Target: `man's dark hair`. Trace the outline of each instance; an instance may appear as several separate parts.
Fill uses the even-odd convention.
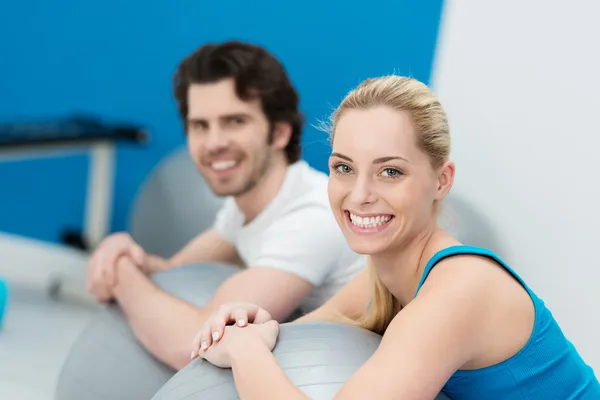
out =
[[[177,102],[180,115],[187,131],[188,101],[188,89],[193,84],[213,83],[223,79],[234,78],[237,96],[242,100],[246,101],[257,98],[261,101],[262,108],[272,128],[276,122],[287,122],[291,124],[292,128],[291,138],[285,150],[288,163],[293,163],[299,160],[301,156],[301,139],[303,123],[303,119],[299,109],[299,97],[288,76],[282,64],[271,54],[265,49],[255,45],[238,41],[230,41],[220,44],[207,44],[199,48],[181,62],[174,77],[174,95]]]

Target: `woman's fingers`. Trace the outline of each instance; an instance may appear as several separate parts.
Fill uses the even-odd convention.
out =
[[[226,325],[235,325],[239,327],[246,327],[249,323],[262,324],[272,320],[271,315],[265,310],[255,305],[242,303],[232,304],[223,304],[206,322],[193,340],[191,357],[194,358],[198,356],[200,352],[205,351],[211,346],[219,342],[224,337]]]
[[[256,324],[261,324],[273,320],[273,319],[269,312],[262,308],[258,307],[252,322]]]
[[[224,332],[225,326],[232,322],[231,314],[227,308],[222,307],[212,320],[211,323],[211,337],[212,343],[218,342],[222,337]]]
[[[222,306],[217,315],[213,318],[212,329],[212,342],[214,343],[219,341],[223,336],[225,328],[228,325],[233,324],[239,327],[244,327],[248,325],[248,323],[263,323],[272,319],[269,313],[265,310],[257,306],[244,304],[242,305]]]
[[[242,308],[235,308],[231,314],[231,316],[237,326],[242,327],[247,326],[248,322],[248,314],[246,310]]]
[[[202,340],[201,333],[203,331],[199,331],[195,336],[192,342],[191,358],[192,360],[196,358],[198,356],[200,348],[201,338]]]
[[[271,315],[267,311],[260,307],[253,304],[247,303],[240,303],[229,307],[229,311],[231,322],[232,322],[239,326],[244,326],[248,323],[264,323],[272,319]]]
[[[191,358],[193,359],[200,355],[200,351],[206,351],[212,342],[211,339],[211,324],[209,319],[202,327],[196,336],[193,342],[192,349]]]

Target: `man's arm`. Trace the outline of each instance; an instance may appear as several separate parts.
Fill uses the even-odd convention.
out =
[[[344,239],[334,221],[328,224],[323,222],[331,218],[329,210],[306,208],[281,218],[261,235],[260,254],[254,265],[232,276],[220,286],[209,305],[199,309],[160,290],[141,273],[125,276],[132,268],[123,268],[119,273],[119,281],[115,295],[137,337],[149,351],[162,361],[179,370],[189,362],[191,346],[197,332],[214,311],[223,303],[235,301],[251,302],[261,306],[269,312],[273,318],[282,321],[288,318],[298,307],[310,291],[325,280],[340,253],[332,250],[339,241]],[[180,254],[189,254],[190,258],[180,257],[185,264],[196,254],[191,246]],[[320,226],[315,231],[314,226]]]
[[[363,316],[367,309],[370,298],[370,283],[369,270],[366,268],[359,273],[327,302],[317,309],[297,319],[296,321],[330,321],[339,320],[340,318],[357,319]]]
[[[190,264],[206,262],[221,262],[239,265],[243,264],[233,244],[227,241],[213,228],[199,234],[178,252],[169,259],[164,259],[154,255],[148,255],[142,267],[143,271],[150,274],[166,270],[175,267]]]
[[[213,228],[211,228],[202,233],[192,240],[177,253],[169,259],[170,266],[178,266],[195,263],[210,262],[218,262],[233,263],[241,265],[241,261],[234,245],[226,240]]]
[[[143,268],[144,271],[149,274],[188,264],[207,262],[221,262],[239,265],[243,264],[231,239],[231,235],[236,231],[236,219],[238,211],[233,198],[228,198],[216,215],[213,226],[209,229],[201,233],[193,239],[177,253],[167,260],[154,256],[150,256],[146,258]]]
[[[209,305],[199,308],[161,290],[125,256],[121,258],[117,267],[118,283],[114,290],[115,297],[137,338],[149,352],[159,359],[177,370],[183,368],[190,360],[190,348],[197,331],[221,304],[232,301],[245,301],[257,303],[269,311],[274,318],[284,320],[296,309],[313,287],[311,283],[297,274],[278,269],[283,266],[286,260],[269,251],[269,246],[265,245],[261,253],[269,257],[269,265],[242,270],[225,281],[217,291]],[[173,266],[202,261],[230,261],[237,253],[214,229],[200,235],[172,258]],[[294,235],[285,239],[284,248],[296,245]],[[267,241],[273,235],[281,237],[279,230],[275,229],[263,238]],[[307,254],[311,251],[311,246],[307,246],[302,252],[290,255]],[[310,235],[309,230],[305,228],[303,234]],[[318,235],[314,235],[316,240],[322,239]],[[302,263],[306,259],[296,260]]]
[[[267,310],[274,319],[283,323],[300,305],[302,301],[314,287],[310,282],[294,274],[269,267],[252,267],[234,275],[224,282],[214,296],[209,307],[214,310],[224,303],[235,301],[243,301],[253,303]],[[195,334],[200,326],[196,326]],[[190,341],[185,349],[189,349]]]
[[[117,270],[118,282],[113,291],[115,298],[125,315],[132,330],[136,337],[147,350],[160,360],[176,370],[183,368],[189,360],[189,355],[181,351],[190,341],[187,333],[195,330],[211,313],[210,308],[200,309],[161,290],[127,257],[123,257],[118,260]]]
[[[256,267],[242,271],[229,278],[218,290],[210,304],[202,308],[196,307],[161,290],[140,271],[136,268],[129,258],[120,258],[118,269],[118,284],[115,288],[115,295],[137,338],[156,357],[176,370],[183,368],[190,360],[190,350],[193,339],[200,327],[221,304],[231,301],[247,301],[256,303],[269,310],[273,317],[282,321],[293,312],[312,287],[310,283],[292,274],[271,268]]]

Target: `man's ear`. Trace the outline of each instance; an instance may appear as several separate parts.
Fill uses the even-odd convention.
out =
[[[273,125],[272,141],[272,145],[279,150],[283,150],[288,144],[291,138],[292,132],[292,127],[290,123],[286,122],[278,122]]]

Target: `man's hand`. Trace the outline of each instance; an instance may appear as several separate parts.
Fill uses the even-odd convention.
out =
[[[88,290],[95,298],[99,302],[109,301],[113,298],[112,289],[116,283],[116,275],[117,262],[120,257],[125,256],[131,259],[138,268],[142,268],[146,260],[147,256],[144,250],[126,233],[116,233],[104,239],[92,255],[88,264],[87,279],[87,286]]]

